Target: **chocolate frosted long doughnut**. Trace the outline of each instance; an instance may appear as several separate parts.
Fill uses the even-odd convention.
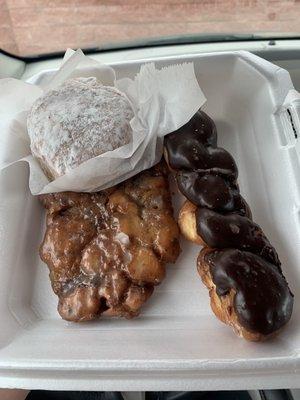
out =
[[[291,316],[293,305],[293,297],[281,269],[281,265],[276,251],[267,238],[259,225],[252,221],[250,208],[240,194],[237,182],[238,170],[233,157],[224,149],[217,147],[217,132],[215,124],[209,116],[202,111],[198,111],[188,123],[165,138],[165,154],[170,169],[174,172],[179,190],[188,199],[180,211],[179,222],[182,232],[188,239],[204,246],[199,255],[197,263],[200,276],[210,292],[212,309],[218,318],[227,324],[232,326],[236,333],[248,340],[263,340],[276,332],[288,322]]]

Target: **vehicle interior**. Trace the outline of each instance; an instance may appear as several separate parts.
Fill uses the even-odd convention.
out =
[[[156,300],[150,304],[150,310],[133,322],[133,329],[127,320],[121,325],[108,323],[100,328],[94,321],[89,328],[85,321],[79,335],[87,335],[83,342],[75,342],[79,327],[69,328],[73,323],[67,322],[62,329],[59,325],[61,321],[50,315],[51,323],[43,330],[54,340],[31,357],[36,366],[29,367],[30,358],[26,352],[14,355],[13,343],[16,337],[17,346],[31,346],[42,337],[41,331],[30,330],[48,318],[48,304],[43,293],[45,286],[37,287],[40,275],[24,278],[20,273],[19,278],[30,291],[31,286],[25,279],[34,280],[34,296],[29,300],[31,307],[37,297],[42,302],[36,316],[23,320],[15,310],[26,308],[27,297],[14,296],[17,279],[11,277],[13,298],[8,301],[8,307],[17,324],[22,325],[22,336],[18,337],[18,329],[12,330],[10,341],[0,341],[0,400],[68,399],[139,400],[215,400],[300,400],[300,351],[289,342],[288,334],[297,339],[300,331],[296,320],[299,310],[297,299],[298,277],[293,271],[287,275],[295,293],[293,325],[278,345],[274,341],[258,343],[252,342],[245,351],[242,339],[225,336],[224,345],[217,342],[220,336],[213,336],[220,323],[209,320],[203,324],[203,335],[209,335],[203,345],[207,351],[201,360],[193,345],[198,327],[193,317],[194,299],[188,304],[190,286],[184,282],[182,302],[187,301],[190,311],[180,305],[178,309],[173,304],[174,296],[159,307]],[[294,92],[292,113],[289,109],[286,122],[293,137],[291,143],[295,144],[300,133],[300,83],[300,3],[296,0],[198,0],[156,0],[152,2],[142,0],[104,1],[0,0],[0,83],[16,80],[38,87],[40,76],[44,85],[61,67],[67,49],[81,49],[86,56],[102,65],[112,66],[117,72],[117,79],[129,76],[133,79],[140,65],[150,63],[165,66],[200,60],[200,84],[205,96],[206,77],[201,75],[201,57],[215,57],[222,71],[221,52],[242,58],[245,64],[248,52],[276,66],[270,74],[270,85],[277,85],[280,79],[276,71],[282,69],[288,72]],[[284,196],[285,189],[278,184],[272,193],[269,175],[254,170],[259,152],[270,153],[258,141],[252,138],[248,143],[255,143],[258,149],[251,159],[251,146],[234,144],[228,138],[229,149],[238,155],[237,164],[241,164],[241,177],[247,176],[247,184],[240,184],[247,194],[254,215],[264,216],[264,206],[269,205],[271,214],[263,225],[266,230],[272,228],[272,215],[277,217],[277,206],[289,210],[291,220],[300,222],[297,201],[293,204],[289,203],[290,193],[287,188],[286,202]],[[61,341],[67,346],[69,339],[74,357],[72,367],[61,368],[44,353],[52,350],[58,364],[61,356],[54,346]],[[169,333],[161,336],[162,345],[174,352],[174,358],[161,354],[164,364],[160,367],[152,367],[160,357],[153,350],[150,334],[159,329]],[[138,355],[135,360],[119,356],[117,345],[115,353],[109,340],[124,341],[123,346]],[[284,181],[285,174],[289,188],[290,170],[277,176],[276,164],[280,157],[274,154],[274,160],[260,168],[274,170],[274,181]],[[102,367],[98,371],[92,351],[95,339],[103,342],[103,354]],[[241,84],[238,78],[229,81],[243,88],[243,100],[251,91],[251,79],[246,76]],[[281,253],[285,253],[282,260],[288,261],[288,253],[281,244],[280,229],[270,236]],[[86,370],[78,366],[77,351],[87,351]],[[209,346],[224,346],[224,353],[209,359]],[[262,174],[258,181],[265,187],[261,195],[252,193],[257,188],[251,179]],[[226,102],[236,101],[234,96],[218,104],[220,116],[226,113]],[[13,203],[18,190],[14,186],[19,184],[16,177],[16,182],[5,202]],[[0,217],[0,239],[10,223]],[[8,113],[0,91],[1,118]],[[3,137],[0,141],[0,158],[7,151]],[[141,337],[133,345],[128,336],[141,332]],[[29,201],[15,207],[24,207],[24,213],[32,212]],[[224,64],[224,69],[231,68],[231,75],[239,68],[234,61],[229,67]],[[13,174],[28,177],[28,171],[22,175],[20,163]],[[228,361],[226,351],[242,355]],[[219,117],[216,121],[218,130],[227,129]],[[289,162],[297,169],[299,160],[281,162],[288,167]],[[283,220],[279,224],[289,231],[289,220]],[[38,243],[33,240],[25,247],[37,249]],[[29,218],[41,218],[41,208]],[[175,322],[177,312],[188,316]],[[299,247],[298,236],[295,240],[295,260]],[[236,110],[249,107],[246,100]],[[0,197],[4,199],[6,195],[0,184]],[[242,164],[242,151],[249,166]],[[119,332],[116,340],[111,333],[113,329]],[[187,370],[183,360],[192,362]],[[0,277],[5,267],[0,261]],[[0,327],[8,322],[0,317]],[[272,107],[266,108],[266,119],[272,119],[267,114]],[[267,361],[263,368],[260,364],[265,356]],[[8,93],[18,100],[19,93]],[[6,171],[0,164],[0,175]],[[20,231],[20,237],[31,236]],[[256,66],[257,75],[264,75]],[[97,351],[97,357],[101,360],[102,353]],[[151,327],[152,314],[156,322]],[[172,339],[178,331],[178,341]],[[256,119],[249,110],[248,117]],[[270,97],[277,95],[275,88]],[[152,313],[151,306],[159,311]],[[222,367],[222,357],[227,361]],[[0,203],[0,214],[4,210]]]

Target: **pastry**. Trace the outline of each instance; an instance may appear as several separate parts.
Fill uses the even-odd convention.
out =
[[[280,267],[251,252],[234,249],[212,249],[205,246],[200,253],[197,261],[199,273],[210,294],[211,300],[211,306],[216,316],[225,323],[231,326],[238,335],[248,340],[255,341],[261,341],[274,334],[286,324],[291,315],[293,304],[291,293]]]
[[[59,297],[58,310],[62,318],[69,321],[85,321],[95,319],[105,315],[131,318],[138,315],[141,307],[151,295],[155,287],[165,278],[165,263],[175,262],[180,252],[179,241],[179,229],[174,219],[165,165],[161,163],[156,166],[108,190],[95,193],[82,193],[66,192],[41,195],[40,199],[47,211],[47,226],[43,242],[40,248],[40,256],[49,268],[52,287],[55,293]]]
[[[50,180],[60,177],[87,160],[127,144],[131,141],[132,133],[130,122],[134,114],[129,101],[126,96],[114,87],[105,86],[98,82],[95,77],[83,78],[69,79],[56,89],[49,91],[35,101],[29,113],[27,120],[27,126],[31,144],[31,152],[38,160],[44,171]]]
[[[165,157],[171,170],[174,172],[179,189],[187,200],[180,211],[179,218],[180,229],[186,238],[204,247],[199,256],[197,264],[199,273],[210,294],[212,309],[219,319],[232,327],[238,335],[250,340],[263,340],[280,330],[290,319],[293,306],[293,296],[284,277],[276,250],[272,246],[259,225],[252,221],[250,208],[240,194],[237,182],[238,170],[233,157],[225,150],[217,146],[217,131],[214,122],[204,112],[199,111],[188,123],[165,138]]]

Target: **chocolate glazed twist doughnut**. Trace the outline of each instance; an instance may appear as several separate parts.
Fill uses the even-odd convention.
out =
[[[291,316],[293,305],[293,295],[282,272],[278,255],[259,226],[252,219],[249,207],[240,194],[237,182],[238,171],[234,159],[227,151],[217,146],[217,133],[215,123],[203,112],[199,110],[188,123],[165,138],[165,157],[171,170],[175,173],[178,188],[187,199],[180,212],[179,225],[183,234],[187,239],[204,246],[199,255],[197,262],[198,271],[203,282],[209,290],[212,310],[220,320],[231,326],[238,335],[248,340],[259,341],[271,336],[286,324]]]

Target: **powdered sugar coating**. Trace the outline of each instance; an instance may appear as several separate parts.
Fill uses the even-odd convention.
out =
[[[63,175],[83,162],[106,152],[113,150],[130,142],[132,135],[130,121],[133,117],[133,111],[127,97],[116,88],[100,84],[95,77],[83,78],[69,79],[56,89],[50,91],[36,100],[29,113],[27,121],[28,134],[31,140],[31,150],[33,155],[38,158],[44,170],[50,179]]]

